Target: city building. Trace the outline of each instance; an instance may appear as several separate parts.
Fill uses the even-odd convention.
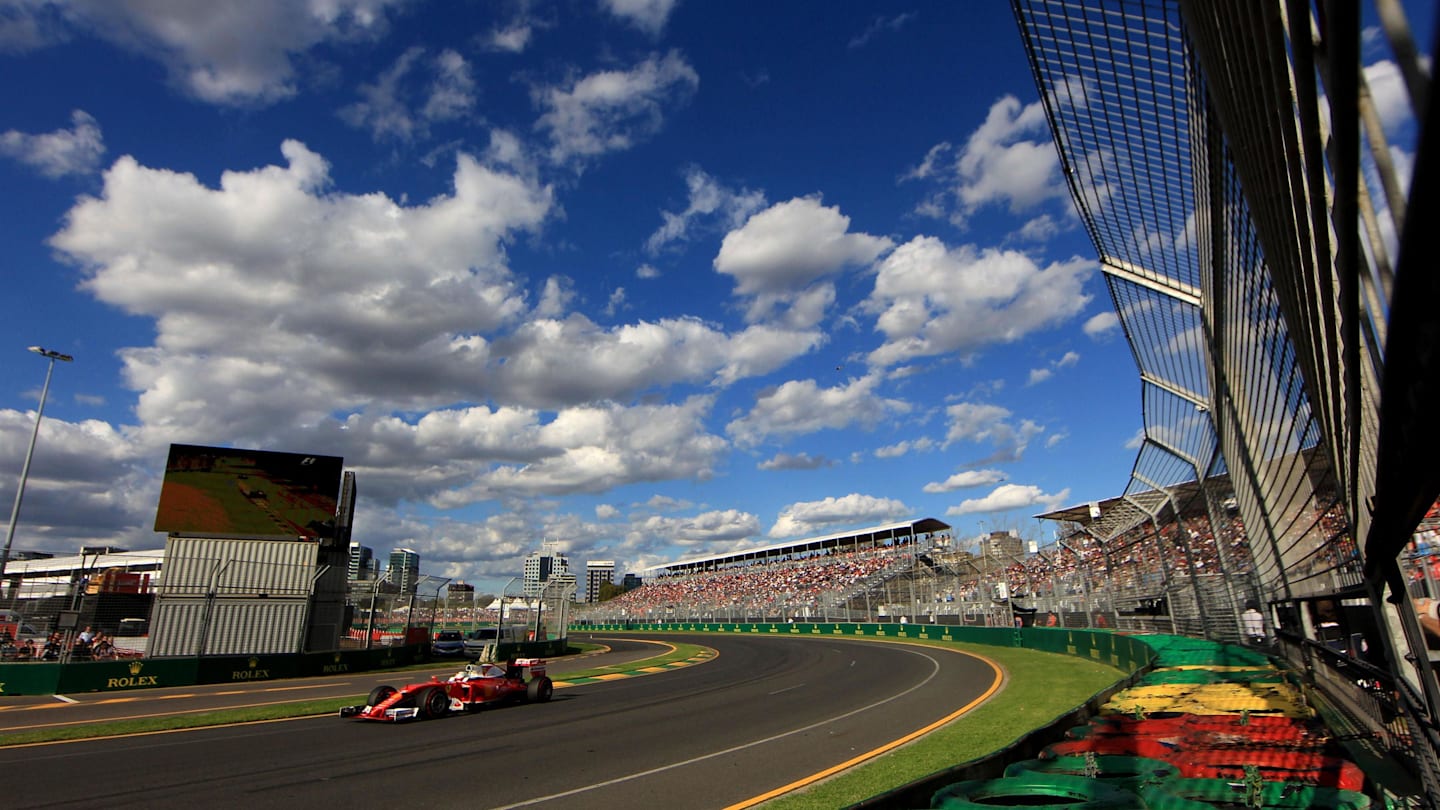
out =
[[[565,555],[559,551],[559,543],[555,541],[545,541],[542,545],[542,550],[528,555],[524,561],[523,568],[524,594],[528,596],[534,596],[541,593],[546,582],[561,575],[570,575],[568,561]]]
[[[368,580],[372,578],[376,562],[373,557],[373,549],[352,540],[349,545],[348,580],[353,581]]]
[[[613,583],[615,564],[613,560],[592,560],[587,563],[586,570],[586,592],[585,601],[590,603],[599,602],[600,590],[603,585]]]
[[[386,577],[389,582],[397,587],[401,593],[414,593],[419,579],[420,556],[416,551],[406,548],[393,549],[390,555]]]

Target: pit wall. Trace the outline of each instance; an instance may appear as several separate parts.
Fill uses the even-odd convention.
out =
[[[86,692],[104,692],[210,684],[241,683],[382,670],[438,661],[428,655],[428,643],[305,654],[120,659],[111,661],[63,663],[35,662],[0,664],[0,696],[68,694]],[[563,654],[565,641],[561,640],[501,645],[500,655],[544,657]],[[466,659],[456,658],[457,667]]]
[[[1104,631],[1057,628],[1000,628],[955,626],[915,623],[705,623],[701,622],[649,623],[631,622],[572,625],[571,632],[670,631],[837,637],[847,636],[895,640],[921,639],[972,643],[981,645],[1022,648],[1081,657],[1117,668],[1123,677],[1133,675],[1150,664],[1156,653],[1139,638]]]

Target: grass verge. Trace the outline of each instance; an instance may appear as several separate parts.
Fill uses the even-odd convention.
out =
[[[991,754],[1074,709],[1124,676],[1117,669],[1088,660],[1032,650],[959,643],[927,642],[934,646],[953,647],[987,657],[1006,669],[1007,685],[997,695],[952,723],[912,743],[807,788],[778,797],[764,804],[765,810],[832,810],[853,804],[962,763]]]
[[[192,714],[97,723],[81,726],[26,731],[0,734],[0,748],[20,745],[189,729],[220,725],[336,714],[341,707],[365,701],[364,694],[347,697],[302,701],[257,707]],[[565,673],[564,679],[581,679],[687,660],[703,653],[708,648],[691,644],[674,644],[674,651],[622,665],[595,668]],[[361,674],[380,676],[389,673],[434,670],[442,667],[433,663]],[[577,643],[571,647],[573,651],[581,652],[601,649],[601,645]]]

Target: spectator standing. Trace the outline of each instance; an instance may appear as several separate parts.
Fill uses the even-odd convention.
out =
[[[1249,603],[1241,616],[1245,634],[1251,644],[1260,645],[1265,643],[1266,637],[1263,616],[1254,603]]]

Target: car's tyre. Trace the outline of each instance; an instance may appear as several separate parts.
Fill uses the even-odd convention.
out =
[[[432,719],[440,717],[448,713],[450,704],[449,696],[442,687],[432,686],[424,688],[416,698],[420,716],[425,719]]]
[[[545,702],[549,700],[553,692],[553,682],[547,677],[534,678],[527,686],[526,697],[528,702]]]
[[[366,705],[373,706],[377,705],[387,699],[397,691],[394,687],[387,685],[381,685],[374,688],[369,694]]]

